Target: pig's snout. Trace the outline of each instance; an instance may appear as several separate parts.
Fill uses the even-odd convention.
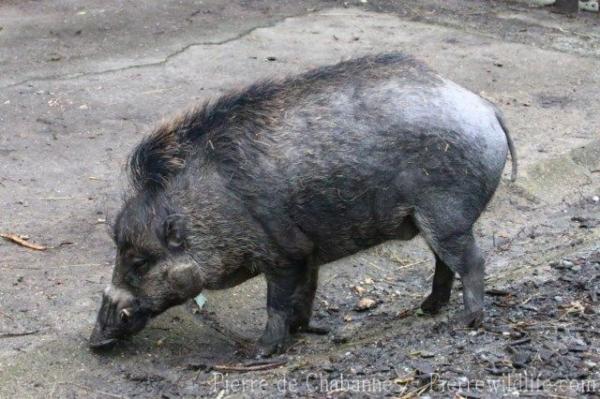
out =
[[[146,324],[149,318],[148,313],[144,311],[134,296],[128,291],[110,286],[104,292],[100,309],[98,314],[96,323],[89,340],[89,346],[94,349],[110,348],[119,339],[136,333],[142,329]]]

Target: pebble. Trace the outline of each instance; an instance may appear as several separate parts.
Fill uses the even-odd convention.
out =
[[[600,202],[600,197],[596,195],[597,196],[593,196],[592,199],[592,201],[596,203]]]
[[[469,381],[467,377],[463,376],[461,376],[456,379],[453,385],[456,387],[460,387],[467,386],[469,385]]]
[[[563,260],[562,262],[562,266],[567,268],[571,268],[574,264],[574,263],[568,260]]]
[[[360,299],[355,308],[358,311],[364,311],[375,308],[377,306],[377,302],[371,298],[366,297]]]
[[[516,352],[512,357],[512,365],[516,368],[523,368],[529,363],[531,359],[531,355],[527,352]]]
[[[597,365],[597,363],[590,360],[586,360],[585,362],[584,360],[584,364],[589,368],[595,368]]]
[[[359,295],[363,295],[366,291],[367,290],[363,287],[358,285],[353,287],[355,292]]]

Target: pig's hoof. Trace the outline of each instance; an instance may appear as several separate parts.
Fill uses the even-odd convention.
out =
[[[432,293],[425,299],[421,305],[421,309],[424,313],[431,314],[436,314],[445,306],[449,303],[449,299],[444,298],[440,298],[440,297]]]
[[[484,317],[484,313],[482,309],[472,312],[464,312],[457,317],[457,322],[469,328],[477,328],[481,326],[483,322]]]
[[[256,347],[254,353],[255,357],[260,359],[267,358],[271,357],[273,355],[283,353],[284,349],[283,344],[261,344],[259,343]]]

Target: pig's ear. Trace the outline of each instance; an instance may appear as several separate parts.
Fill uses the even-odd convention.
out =
[[[161,240],[168,249],[173,252],[182,251],[185,247],[185,223],[181,215],[172,214],[166,217],[163,223],[162,229]]]

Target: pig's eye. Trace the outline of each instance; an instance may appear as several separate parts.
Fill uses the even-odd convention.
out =
[[[147,262],[148,261],[144,258],[140,257],[135,257],[131,259],[131,266],[136,269],[139,268],[143,267]]]

